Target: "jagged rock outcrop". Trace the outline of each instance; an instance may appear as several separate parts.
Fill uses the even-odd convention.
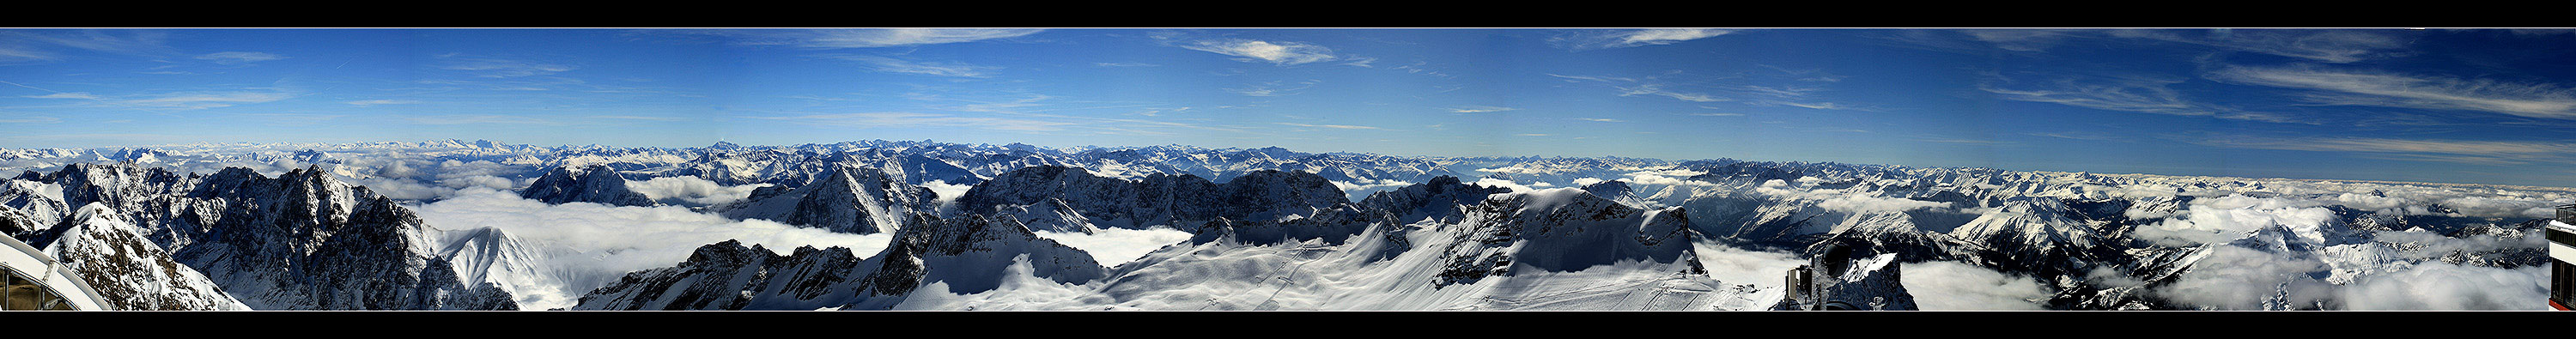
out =
[[[1025,227],[1010,219],[989,219],[973,215],[943,219],[927,214],[915,213],[913,217],[919,226],[899,231],[889,247],[861,265],[861,269],[870,272],[858,286],[866,294],[878,296],[902,296],[934,281],[948,285],[946,293],[961,294],[979,293],[997,288],[1004,277],[1004,268],[1024,259],[1036,276],[1062,283],[1081,283],[1106,277],[1106,270],[1087,253],[1035,235]]]
[[[1089,220],[1061,199],[1049,198],[1040,204],[1025,206],[1008,205],[998,206],[993,215],[994,218],[1014,218],[1033,231],[1064,232],[1075,232],[1094,235],[1099,229],[1091,224]]]
[[[834,247],[823,249],[800,247],[790,255],[779,255],[760,245],[743,246],[739,240],[730,240],[700,247],[677,266],[630,273],[618,281],[592,291],[569,309],[580,310],[738,310],[753,309],[808,310],[848,301],[854,291],[843,285],[858,272],[852,271],[860,261],[848,248]]]
[[[1628,261],[1684,264],[1686,273],[1704,273],[1691,248],[1694,236],[1686,213],[1680,207],[1651,211],[1628,207],[1571,187],[1495,196],[1468,210],[1460,223],[1441,230],[1455,237],[1441,250],[1446,267],[1439,271],[1437,285],[1469,284],[1491,276],[1513,275],[1513,269],[1524,268],[1561,272]]]
[[[2059,199],[2042,197],[2019,197],[2006,200],[2001,206],[1950,232],[1953,238],[1983,246],[1987,251],[1983,256],[1989,265],[2014,268],[2024,272],[2084,272],[2103,263],[2125,262],[2125,254],[2101,236],[2086,222],[2073,218],[2074,211]]]
[[[198,271],[241,303],[254,309],[516,309],[508,294],[494,286],[463,284],[447,261],[435,254],[433,231],[408,210],[369,189],[340,182],[318,168],[294,169],[274,179],[245,168],[230,168],[211,175],[183,177],[163,169],[115,165],[74,164],[36,179],[61,187],[65,203],[102,206],[112,219],[132,224],[148,241],[168,251],[172,260]],[[42,247],[76,236],[77,227],[56,227],[25,237]]]
[[[604,165],[591,165],[578,170],[567,167],[554,167],[521,192],[521,197],[553,204],[580,202],[600,203],[615,206],[655,206],[655,202],[645,195],[629,189],[627,181],[614,169]]]
[[[1375,193],[1358,203],[1362,206],[1394,213],[1408,222],[1428,218],[1445,220],[1460,216],[1462,206],[1478,204],[1493,194],[1511,193],[1509,188],[1483,186],[1464,183],[1457,177],[1438,176],[1425,183],[1406,186],[1395,190]]]
[[[1088,253],[1039,237],[1014,220],[969,214],[945,219],[925,213],[913,213],[908,227],[898,230],[888,248],[861,261],[845,248],[798,248],[794,254],[781,256],[757,245],[745,247],[735,240],[700,247],[689,259],[673,267],[631,273],[619,281],[586,294],[572,310],[700,310],[725,309],[810,310],[820,308],[883,309],[892,306],[925,286],[947,286],[937,293],[972,294],[994,290],[1012,275],[1007,269],[1016,265],[1028,265],[1032,276],[1062,283],[1082,283],[1104,278],[1107,272]]]
[[[141,231],[115,216],[116,212],[101,204],[94,203],[83,208],[45,250],[46,254],[63,263],[94,289],[107,307],[117,310],[249,310],[247,306],[229,295],[203,274],[174,260],[167,251],[146,239]]]
[[[723,216],[738,219],[764,219],[798,226],[820,228],[842,233],[869,234],[892,232],[904,226],[908,214],[917,211],[928,211],[937,207],[937,194],[927,188],[911,185],[887,176],[882,171],[858,167],[840,167],[797,188],[764,187],[757,190],[747,200],[715,209]]]
[[[1284,219],[1237,221],[1220,218],[1196,227],[1191,242],[1204,243],[1216,241],[1233,241],[1247,244],[1266,245],[1313,240],[1319,240],[1325,244],[1341,244],[1373,227],[1388,228],[1396,225],[1394,216],[1389,213],[1346,203],[1326,208],[1307,216],[1292,216]]]

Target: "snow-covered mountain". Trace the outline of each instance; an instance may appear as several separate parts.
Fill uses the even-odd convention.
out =
[[[753,191],[748,198],[735,204],[715,207],[715,211],[729,218],[746,219],[764,219],[800,226],[821,228],[840,232],[862,234],[891,233],[898,229],[912,211],[926,211],[936,208],[938,197],[934,191],[902,182],[877,169],[842,166],[816,177],[810,182],[791,189],[784,186],[769,186]]]
[[[176,145],[90,149],[0,149],[0,170],[25,170],[0,187],[0,231],[22,239],[52,240],[76,229],[78,208],[95,203],[251,308],[465,308],[501,291],[547,291],[588,309],[1765,309],[1786,294],[1780,265],[1825,243],[1860,243],[1887,257],[1849,259],[1904,270],[1904,291],[1933,305],[1962,305],[1941,299],[1995,295],[1989,302],[2052,309],[2370,309],[2422,299],[2505,300],[2539,290],[2537,220],[2556,204],[2576,203],[2571,188],[2014,171],[1801,162],[1535,157],[1418,157],[1179,146],[1055,147],[876,140],[787,146],[716,145],[690,148],[519,145],[448,140],[416,143]],[[884,244],[814,243],[786,254],[768,249],[798,247],[791,237],[701,246],[694,256],[674,246],[657,266],[614,281],[590,263],[645,251],[567,240],[578,235],[527,233],[533,242],[466,217],[458,226],[404,221],[403,204],[427,204],[482,189],[562,193],[528,197],[633,206],[686,202],[683,206],[583,209],[642,218],[720,216],[734,227],[770,222],[878,237]],[[348,304],[340,278],[285,279],[303,268],[407,282],[416,293],[369,291],[367,298],[441,301]],[[1068,243],[1123,244],[1145,257],[1124,263],[1077,265]],[[1120,237],[1150,230],[1190,233],[1181,243],[1103,241],[1039,244],[1048,237]],[[1992,276],[2029,291],[1971,293],[1941,279]],[[2474,289],[2426,290],[2408,280],[2478,281]],[[380,265],[353,265],[358,247],[376,249]],[[976,260],[920,254],[952,248],[990,249],[954,252]],[[276,274],[246,267],[292,267]],[[2469,309],[2516,307],[2467,303]]]
[[[181,175],[163,169],[116,165],[73,164],[53,173],[21,178],[62,187],[63,204],[85,206],[78,214],[53,218],[69,221],[25,237],[44,247],[67,240],[66,254],[81,254],[80,249],[97,250],[92,246],[143,247],[113,239],[118,234],[135,234],[168,252],[169,259],[202,274],[239,303],[255,309],[515,309],[507,293],[488,285],[470,286],[458,279],[446,259],[435,255],[433,230],[391,200],[364,188],[345,184],[316,168],[292,171],[273,178],[240,167],[208,175]],[[198,298],[165,304],[226,305],[220,298]],[[184,273],[174,268],[162,268],[164,273]],[[150,282],[114,282],[118,285]]]
[[[1039,237],[1012,219],[989,219],[973,214],[945,219],[917,212],[886,249],[862,260],[846,248],[799,248],[791,255],[778,255],[758,245],[747,247],[732,241],[703,246],[678,266],[633,273],[582,298],[575,310],[809,310],[821,308],[856,309],[890,309],[899,305],[916,290],[935,287],[937,293],[980,293],[1002,288],[1015,274],[1061,282],[1085,282],[1102,278],[1104,269],[1085,252]]]
[[[554,204],[577,202],[588,202],[619,206],[651,206],[655,204],[651,199],[628,188],[628,182],[608,166],[595,164],[578,170],[567,167],[557,167],[540,177],[529,187],[521,191],[522,197]]]
[[[94,288],[111,308],[121,310],[246,310],[250,308],[224,292],[222,288],[196,269],[177,263],[166,250],[144,238],[142,231],[117,217],[116,212],[101,204],[93,203],[80,210],[45,250],[46,254],[64,263]]]

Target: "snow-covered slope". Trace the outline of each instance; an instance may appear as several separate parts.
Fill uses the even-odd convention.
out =
[[[119,310],[249,310],[247,306],[236,300],[203,274],[172,259],[168,251],[146,240],[142,232],[132,225],[116,217],[117,213],[104,205],[94,203],[86,206],[72,217],[72,221],[45,249],[46,254],[63,263],[88,283],[111,308]]]
[[[762,187],[742,202],[715,208],[718,212],[730,218],[745,219],[764,219],[800,226],[821,228],[838,232],[861,234],[888,233],[896,231],[910,212],[931,210],[937,203],[938,195],[929,189],[904,183],[873,169],[854,167],[841,167],[796,188],[790,189],[778,186]]]

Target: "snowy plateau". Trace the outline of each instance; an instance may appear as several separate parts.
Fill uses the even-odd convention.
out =
[[[207,144],[85,149],[0,149],[0,231],[59,257],[117,309],[195,310],[1769,310],[1805,292],[1783,278],[1831,249],[1857,245],[1871,250],[1819,280],[1889,282],[1840,290],[1880,292],[1875,308],[1937,310],[2545,310],[2545,226],[2554,206],[2576,203],[2576,189],[2555,187],[2044,172],[1798,162],[1539,157],[1435,157],[1178,146],[1052,147],[878,140],[786,146],[716,145],[692,148],[549,146],[442,140],[345,144]]]

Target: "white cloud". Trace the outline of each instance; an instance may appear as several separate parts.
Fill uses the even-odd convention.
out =
[[[25,124],[48,124],[61,122],[61,119],[47,116],[14,116],[10,117],[0,117],[0,123]]]
[[[1619,123],[1628,121],[1615,119],[1605,118],[1573,118],[1577,120],[1596,122]]]
[[[1020,37],[1045,31],[1041,29],[979,29],[923,28],[898,28],[894,29],[835,29],[813,30],[786,36],[789,43],[810,48],[865,48],[910,46],[955,43]]]
[[[2338,218],[2331,210],[2322,207],[2326,202],[2300,199],[2257,198],[2243,195],[2230,195],[2221,197],[2195,199],[2179,216],[2156,223],[2137,227],[2131,237],[2170,246],[2184,246],[2231,241],[2257,229],[2275,225],[2295,228],[2308,228],[2326,224]]]
[[[271,102],[293,98],[295,94],[278,91],[216,91],[212,92],[190,92],[163,94],[144,98],[117,100],[117,103],[131,106],[180,109],[201,109],[227,107],[242,104],[250,104]]]
[[[1578,50],[1616,48],[1669,44],[1729,34],[1738,31],[1730,29],[1679,28],[1646,29],[1606,31],[1584,31],[1549,39],[1561,47]]]
[[[22,96],[28,98],[66,99],[102,99],[99,96],[85,92],[64,92],[51,94],[32,96]]]
[[[2328,269],[2322,261],[2300,255],[2270,253],[2234,246],[2219,246],[2196,263],[2172,283],[2152,291],[2156,295],[2182,303],[2226,310],[2262,310],[2268,300],[2278,300],[2292,307],[2312,306],[2334,295],[2334,286],[2310,277],[2309,273]]]
[[[2576,162],[2576,143],[2536,141],[2500,141],[2372,138],[2358,137],[2310,137],[2302,138],[2235,137],[2231,138],[2192,138],[2184,141],[2207,146],[2235,148],[2363,153],[2376,154],[2382,159],[2450,162],[2486,165],[2516,165],[2537,162]]]
[[[988,77],[1001,67],[983,66],[950,62],[918,62],[878,56],[854,55],[834,56],[834,58],[860,62],[868,65],[876,71],[892,73],[956,77]]]
[[[2233,67],[2210,73],[2211,79],[2245,84],[2326,91],[2334,95],[2311,96],[2304,99],[2319,104],[2479,111],[2534,118],[2576,120],[2576,90],[2552,84],[2530,83],[2385,73],[2329,70],[2310,67],[2267,68],[2262,67]]]
[[[1332,60],[1336,58],[1327,47],[1295,42],[1274,42],[1240,39],[1220,39],[1196,41],[1180,47],[1246,58],[1245,61],[1259,60],[1281,65],[1293,65]]]
[[[440,69],[463,71],[479,77],[492,78],[509,78],[548,75],[575,70],[579,67],[563,64],[493,58],[460,56],[456,54],[439,55],[438,57],[445,60],[441,63]]]
[[[2036,280],[2030,277],[2005,273],[1973,265],[1943,261],[1903,264],[1906,290],[1915,297],[1915,301],[1921,310],[2047,310],[2041,303],[2051,297],[2051,293]]]
[[[223,52],[213,53],[196,56],[195,58],[201,60],[208,60],[220,64],[230,65],[287,59],[287,57],[271,53],[257,52],[245,52],[233,51],[231,52]]]
[[[2320,30],[2264,29],[2230,30],[2213,30],[2206,36],[2185,36],[2177,30],[2111,30],[2108,35],[2115,37],[2147,39],[2201,45],[2246,52],[2267,54],[2333,63],[2349,63],[2401,54],[2406,42],[2391,36],[2372,32],[2352,30]]]
[[[629,181],[628,186],[630,190],[643,194],[649,198],[658,201],[677,201],[692,206],[708,206],[729,203],[745,199],[756,189],[771,185],[766,183],[731,186],[727,186],[694,176],[652,178],[645,181]]]
[[[1490,178],[1480,178],[1474,185],[1490,187],[1501,187],[1506,188],[1515,193],[1527,192],[1535,190],[1529,186],[1522,185],[1509,180]]]
[[[1243,88],[1229,88],[1224,90],[1248,96],[1272,97],[1296,94],[1305,89],[1311,88],[1321,82],[1319,79],[1295,83],[1296,87],[1290,87],[1283,81],[1273,81],[1249,85]]]
[[[1471,105],[1449,109],[1453,113],[1476,113],[1499,112],[1519,110],[1517,108],[1507,107],[1487,106]]]
[[[2424,262],[2404,271],[2360,278],[2340,291],[2338,298],[2347,310],[2548,310],[2547,306],[2535,301],[2547,299],[2549,290],[2544,284],[2550,278],[2546,266],[2533,266],[2517,269],[2465,266],[2436,262]]]
[[[1698,242],[1693,244],[1694,253],[1710,277],[1727,284],[1746,284],[1770,288],[1782,288],[1785,282],[1782,276],[1789,270],[1808,263],[1803,256],[1788,253],[1745,250],[1711,242]],[[1906,272],[1910,278],[1912,272]]]
[[[671,266],[686,259],[698,247],[727,240],[741,240],[746,246],[757,244],[783,255],[800,246],[851,248],[856,255],[865,256],[881,251],[892,237],[887,234],[857,235],[793,226],[761,220],[734,221],[712,214],[698,213],[681,206],[638,207],[616,207],[592,203],[572,203],[556,205],[521,198],[510,192],[475,187],[457,191],[456,197],[412,208],[430,226],[444,230],[465,230],[483,227],[497,227],[547,255],[540,265],[569,280],[563,291],[551,291],[566,299],[613,281],[627,272]]]
[[[1632,87],[1616,87],[1620,92],[1619,96],[1651,95],[1668,97],[1681,100],[1695,102],[1712,102],[1731,101],[1732,99],[1718,97],[1706,94],[1674,91],[1665,89],[1663,85],[1657,84],[1640,84]]]

